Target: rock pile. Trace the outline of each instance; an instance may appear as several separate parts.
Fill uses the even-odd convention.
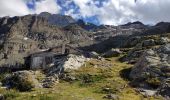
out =
[[[65,62],[63,62],[63,65],[64,69],[77,69],[81,67],[81,66],[85,64],[86,60],[87,61],[91,59],[85,57],[81,55],[75,55],[72,54],[68,55],[68,56]]]

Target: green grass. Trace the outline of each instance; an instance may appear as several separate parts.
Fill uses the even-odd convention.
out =
[[[33,89],[33,91],[27,92],[20,92],[13,90],[9,91],[9,90],[0,89],[0,93],[4,94],[6,96],[7,100],[86,100],[90,99],[99,100],[106,100],[102,97],[109,93],[113,93],[118,95],[120,100],[132,100],[133,97],[133,100],[148,100],[148,99],[149,98],[145,98],[137,92],[130,86],[128,85],[129,81],[126,77],[122,78],[122,74],[123,72],[127,72],[123,75],[127,75],[129,70],[126,70],[132,67],[133,66],[125,63],[121,63],[119,60],[119,57],[115,57],[111,58],[107,58],[107,60],[103,61],[101,61],[93,59],[88,62],[87,61],[86,67],[81,67],[80,69],[72,71],[68,71],[67,74],[75,75],[75,77],[79,80],[76,80],[72,82],[67,82],[63,80],[52,88],[46,89]],[[97,68],[93,66],[98,65],[105,63],[103,64],[110,63],[113,65],[111,67],[107,68],[101,66]],[[159,98],[155,98],[151,97],[149,100],[162,100]]]

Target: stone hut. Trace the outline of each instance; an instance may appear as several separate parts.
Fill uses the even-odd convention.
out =
[[[47,66],[53,63],[54,61],[54,57],[55,53],[51,52],[42,52],[40,53],[32,54],[30,57],[30,68],[33,69],[45,69],[46,67]]]
[[[78,53],[80,53],[80,51],[69,46],[57,46],[59,47],[54,47],[49,49],[48,51],[40,52],[32,54],[29,56],[29,60],[27,60],[27,64],[29,65],[30,69],[34,70],[41,69],[46,69],[48,67],[53,66],[55,61],[56,61],[57,58],[58,60],[61,59],[71,53],[73,54]]]

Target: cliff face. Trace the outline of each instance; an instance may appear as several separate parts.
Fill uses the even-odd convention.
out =
[[[47,12],[43,12],[38,15],[38,16],[42,17],[48,20],[49,24],[56,25],[62,27],[64,27],[72,23],[73,23],[77,22],[70,16],[55,14],[51,14]]]
[[[0,39],[1,51],[0,60],[1,58],[0,65],[2,60],[2,62],[8,62],[7,59],[10,62],[14,60],[14,62],[18,59],[22,59],[32,53],[37,52],[53,47],[61,45],[64,43],[77,43],[77,44],[83,41],[88,41],[88,34],[86,34],[85,30],[80,28],[77,32],[75,27],[70,27],[69,29],[61,28],[55,25],[51,25],[48,20],[42,17],[35,15],[26,15],[28,16],[18,17],[8,18],[8,17],[0,19]]]

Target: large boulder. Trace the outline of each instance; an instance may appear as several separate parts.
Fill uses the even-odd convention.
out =
[[[157,88],[161,86],[162,82],[163,82],[169,78],[170,78],[170,48],[170,44],[166,44],[166,45],[159,47],[161,48],[155,49],[146,50],[132,69],[131,74],[130,72],[130,77],[133,81],[132,80],[132,84],[134,84],[139,87],[146,88]]]
[[[75,55],[72,54],[68,55],[66,60],[62,63],[65,70],[66,69],[77,69],[81,67],[81,66],[85,64],[85,62],[89,60],[89,58],[87,58],[82,55]]]
[[[91,60],[90,59],[85,57],[86,56],[81,55],[69,54],[69,55],[62,57],[59,58],[54,61],[54,65],[46,69],[47,74],[50,76],[54,75],[58,75],[62,73],[66,70],[74,70],[79,68],[83,66],[86,62],[87,61]]]

